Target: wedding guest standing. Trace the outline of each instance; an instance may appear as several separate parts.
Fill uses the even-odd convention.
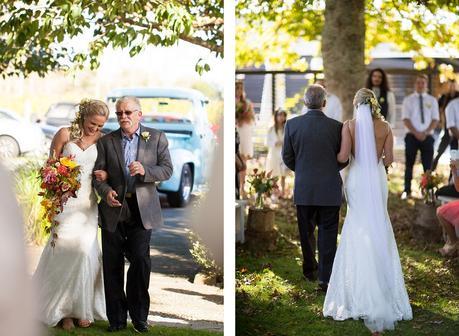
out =
[[[370,71],[366,84],[366,88],[371,89],[375,94],[381,108],[381,113],[386,121],[387,120],[393,128],[395,124],[396,110],[396,104],[395,97],[394,93],[390,90],[388,81],[385,72],[381,68],[377,68]]]
[[[253,158],[253,140],[252,140],[255,117],[252,104],[246,97],[246,95],[242,81],[237,81],[236,84],[235,96],[236,104],[236,125],[240,140],[239,151],[245,165],[246,165],[247,161]],[[240,196],[243,198],[247,198],[244,190],[245,185],[246,169],[240,172]]]
[[[437,153],[433,162],[432,170],[435,170],[438,164],[439,160],[441,156],[449,145],[451,149],[458,149],[458,137],[453,133],[451,136],[448,128],[447,123],[446,109],[451,101],[459,97],[459,91],[456,90],[456,80],[448,80],[448,91],[439,98],[439,103],[440,125],[443,129],[443,135],[437,150]]]
[[[287,119],[287,112],[281,109],[276,109],[274,116],[274,125],[269,128],[266,141],[266,144],[268,148],[268,153],[266,163],[266,172],[272,172],[272,176],[276,176],[280,177],[281,189],[281,197],[285,197],[285,179],[287,172],[287,168],[283,162],[281,154],[284,138],[284,129]]]
[[[450,101],[450,102],[447,106],[445,111],[446,119],[446,127],[451,133],[455,143],[453,145],[453,141],[451,141],[452,146],[451,144],[452,149],[457,149],[457,140],[459,137],[459,98],[457,98]]]
[[[405,98],[403,102],[402,117],[406,129],[405,144],[405,176],[404,191],[401,196],[402,200],[411,196],[411,184],[413,168],[418,150],[420,151],[422,164],[424,171],[430,170],[432,166],[434,147],[434,139],[432,134],[439,121],[439,112],[437,100],[426,92],[428,79],[426,75],[421,74],[416,77],[415,84],[415,92]]]

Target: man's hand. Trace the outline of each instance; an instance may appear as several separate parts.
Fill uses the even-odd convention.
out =
[[[106,171],[102,170],[95,170],[93,173],[97,181],[103,181],[107,180],[108,175]]]
[[[116,199],[118,196],[118,195],[115,190],[110,190],[107,194],[107,200],[106,198],[107,204],[111,207],[120,207],[123,205]]]
[[[145,171],[143,166],[140,162],[136,161],[133,161],[129,166],[129,171],[131,176],[134,176],[138,174],[143,175],[141,176],[145,175]]]
[[[421,141],[421,142],[425,140],[427,136],[425,132],[417,132],[414,134],[417,140]]]

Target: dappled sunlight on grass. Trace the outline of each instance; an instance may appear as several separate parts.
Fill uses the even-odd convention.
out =
[[[281,200],[276,211],[276,227],[279,232],[276,249],[270,252],[247,246],[237,246],[236,273],[236,327],[237,335],[370,335],[362,321],[347,320],[340,322],[322,316],[324,293],[317,291],[317,284],[303,279],[301,268],[302,259],[298,236],[295,208],[290,200]],[[414,239],[411,232],[412,223],[416,218],[416,205],[423,200],[417,199],[401,201],[399,196],[403,188],[403,169],[392,170],[389,184],[390,192],[388,203],[389,211],[398,247],[408,293],[413,310],[414,317],[413,321],[400,321],[394,331],[385,331],[386,335],[456,335],[459,328],[459,288],[458,259],[445,259],[435,251],[441,244],[430,244]],[[346,205],[341,208],[340,227],[346,212]]]

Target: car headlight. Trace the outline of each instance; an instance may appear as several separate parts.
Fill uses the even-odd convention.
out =
[[[174,139],[168,139],[168,148],[171,149],[175,148],[177,145],[177,141]]]

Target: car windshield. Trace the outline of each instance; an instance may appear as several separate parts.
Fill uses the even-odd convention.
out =
[[[76,111],[75,106],[74,104],[56,104],[49,109],[47,113],[47,118],[58,118],[73,119],[75,116]]]
[[[193,104],[192,100],[184,98],[156,97],[153,98],[150,97],[146,98],[138,98],[140,102],[143,116],[143,122],[164,123],[190,123],[194,122],[193,108]],[[110,110],[110,118],[116,119],[115,110],[115,103],[117,98],[110,98],[108,102]]]

